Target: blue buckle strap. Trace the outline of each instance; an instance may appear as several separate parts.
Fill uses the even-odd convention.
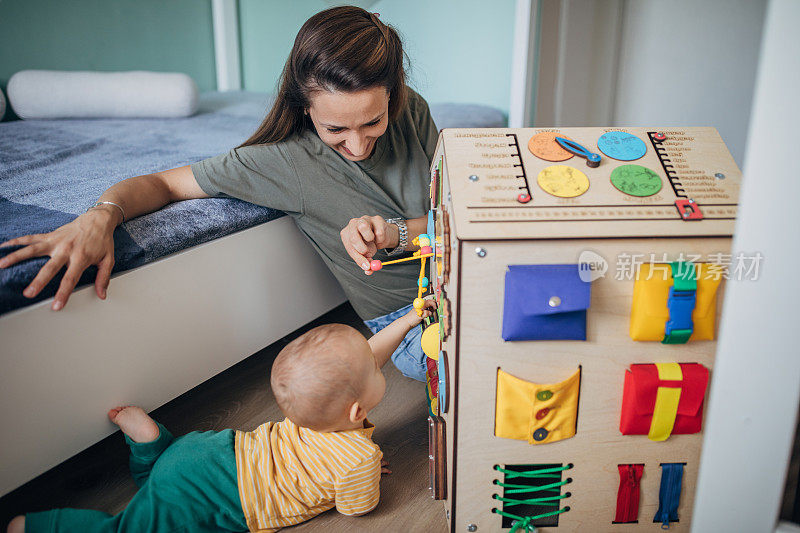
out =
[[[687,343],[693,332],[693,325],[692,316],[696,303],[696,268],[692,263],[674,262],[670,264],[674,284],[670,289],[667,304],[669,312],[669,318],[665,325],[665,334],[662,344],[678,344]]]

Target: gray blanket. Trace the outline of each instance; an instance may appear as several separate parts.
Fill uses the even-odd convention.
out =
[[[125,178],[184,165],[225,152],[240,143],[255,130],[265,113],[268,97],[263,94],[241,93],[210,93],[203,96],[198,114],[184,119],[163,119],[19,121],[0,123],[0,242],[20,235],[50,231],[70,221],[85,210],[106,188]],[[127,270],[181,250],[282,216],[280,212],[233,199],[205,199],[177,203],[157,212],[126,222],[115,233],[115,272]],[[25,299],[21,293],[47,259],[39,257],[0,271],[0,314],[55,295],[60,275],[34,300]],[[91,269],[82,277],[81,284],[92,282],[97,271]],[[5,255],[18,247],[0,247],[0,255]]]

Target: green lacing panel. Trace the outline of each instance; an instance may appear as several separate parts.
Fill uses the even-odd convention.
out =
[[[510,505],[541,505],[546,506],[550,505],[557,506],[560,500],[569,497],[570,493],[561,494],[561,487],[571,482],[570,477],[566,480],[539,486],[524,485],[495,481],[496,485],[505,489],[504,495],[540,492],[544,491],[557,493],[555,495],[541,496],[521,499],[505,497],[494,494],[492,498]],[[515,533],[519,531],[534,533],[536,529],[532,522],[539,519],[560,514],[569,511],[569,506],[550,512],[524,517],[495,508],[491,511],[497,514],[515,520],[509,533]],[[565,466],[525,471],[516,471],[505,469],[496,465],[495,470],[504,474],[505,480],[517,478],[540,479],[551,478],[560,480],[562,471],[572,469],[572,463]]]

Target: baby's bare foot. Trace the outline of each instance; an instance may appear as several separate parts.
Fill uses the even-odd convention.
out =
[[[139,443],[150,442],[158,438],[159,434],[159,430],[154,420],[143,410],[136,406],[123,406],[109,410],[108,415],[109,419],[115,424],[119,426],[122,431],[135,442]]]
[[[19,515],[14,518],[7,526],[7,533],[25,533],[25,515]]]

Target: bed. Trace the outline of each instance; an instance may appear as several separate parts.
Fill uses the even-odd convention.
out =
[[[287,215],[231,198],[186,201],[124,223],[115,233],[116,263],[106,302],[96,298],[93,287],[94,270],[85,274],[64,312],[49,311],[58,278],[33,302],[20,294],[46,259],[34,259],[0,272],[0,404],[6,407],[0,416],[0,496],[115,431],[104,415],[111,406],[134,403],[152,410],[346,301],[340,287]],[[21,121],[0,123],[0,242],[22,234],[49,231],[80,214],[107,186],[127,177],[183,165],[230,150],[256,129],[270,100],[267,94],[230,92],[202,94],[199,113],[186,119]],[[484,106],[431,105],[438,127],[502,126],[506,120],[500,112]]]

